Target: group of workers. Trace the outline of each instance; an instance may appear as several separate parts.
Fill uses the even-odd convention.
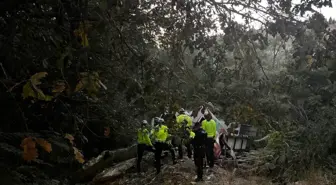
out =
[[[205,114],[202,120],[193,124],[192,123],[192,118],[187,114],[183,108],[179,110],[179,114],[176,118],[176,124],[173,130],[177,130],[173,135],[169,133],[169,130],[165,123],[164,119],[158,117],[154,119],[154,128],[149,131],[149,125],[147,121],[143,120],[137,135],[138,139],[138,144],[137,151],[138,155],[137,160],[137,171],[140,172],[140,165],[144,151],[155,152],[155,166],[157,174],[160,173],[161,165],[161,156],[163,151],[170,151],[174,165],[177,162],[175,156],[174,147],[171,141],[173,137],[181,139],[178,145],[177,143],[179,158],[183,159],[183,145],[185,145],[187,149],[187,154],[188,158],[191,158],[193,152],[194,162],[197,170],[197,176],[196,181],[202,181],[204,161],[202,160],[206,157],[208,166],[213,169],[214,163],[214,146],[216,134],[216,122],[212,118],[211,114]]]

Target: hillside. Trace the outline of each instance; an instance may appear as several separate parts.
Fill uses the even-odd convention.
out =
[[[88,184],[103,170],[135,156],[135,151],[121,152],[136,143],[136,134],[141,122],[166,113],[166,122],[169,127],[175,123],[174,114],[181,108],[188,110],[210,102],[215,106],[214,114],[227,123],[248,124],[258,129],[256,140],[266,137],[262,142],[252,143],[255,152],[247,154],[251,179],[238,175],[233,178],[243,182],[269,178],[274,183],[284,184],[293,183],[306,179],[310,176],[333,181],[336,163],[336,110],[336,31],[332,29],[336,22],[332,19],[327,20],[318,9],[322,7],[332,7],[332,0],[308,0],[297,2],[278,0],[261,1],[253,0],[246,1],[236,0],[219,1],[215,0],[139,0],[135,1],[123,0],[26,0],[2,0],[0,4],[0,96],[1,103],[0,128],[0,185],[55,184],[73,185],[79,183]],[[80,174],[91,159],[100,155],[104,151],[113,154],[117,151],[123,154],[111,159],[108,163],[101,163],[90,171]],[[176,179],[184,182],[191,180],[192,172],[182,175],[184,165],[191,167],[188,162],[177,165],[178,171],[168,167],[163,177],[176,173]],[[119,182],[135,179],[132,173],[123,178]],[[221,183],[219,172],[214,183]],[[148,179],[140,178],[147,182],[154,176],[148,175]],[[222,171],[230,177],[230,171]]]

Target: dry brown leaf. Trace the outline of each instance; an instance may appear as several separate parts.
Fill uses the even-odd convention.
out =
[[[83,24],[82,21],[79,26],[75,31],[74,29],[74,33],[76,36],[81,38],[81,43],[83,47],[88,47],[89,45],[87,34],[88,30],[90,24],[86,23],[87,21]]]
[[[57,82],[54,86],[53,90],[51,91],[54,93],[60,93],[64,91],[66,87],[64,82]]]
[[[71,134],[65,134],[65,138],[66,138],[71,142],[69,143],[73,144],[74,138]]]
[[[104,132],[104,136],[108,137],[110,134],[110,128],[109,127],[105,127]]]
[[[32,84],[35,85],[39,85],[41,84],[40,79],[41,79],[47,76],[48,73],[46,72],[41,72],[37,73],[32,76],[31,77],[30,79]]]
[[[24,139],[23,138],[21,145],[21,146],[23,149],[23,159],[26,161],[31,161],[37,158],[38,156],[37,150],[36,148],[36,144],[33,138],[32,137],[28,137]]]
[[[43,91],[37,86],[41,84],[41,82],[40,80],[45,77],[48,73],[46,72],[40,72],[35,74],[30,78],[30,79],[24,86],[22,95],[24,99],[29,97],[33,97],[38,99],[41,100],[47,101],[51,101],[53,97],[48,95],[45,95]]]
[[[82,164],[83,163],[85,162],[84,157],[80,151],[75,147],[73,147],[75,156],[75,158],[78,162]]]
[[[73,147],[75,158],[79,163],[83,163],[85,162],[84,157],[80,151],[75,147],[73,146]],[[70,134],[65,134],[65,138],[67,138],[70,142],[72,145],[74,144],[73,141],[74,141],[74,137]]]
[[[76,86],[76,87],[74,91],[75,92],[77,92],[83,89],[84,85],[83,81],[81,79]]]
[[[39,138],[35,141],[43,148],[43,149],[49,153],[52,151],[52,148],[50,143],[43,139]]]
[[[30,161],[35,160],[38,156],[37,149],[35,148],[27,148],[27,146],[24,146],[23,159],[26,161]]]

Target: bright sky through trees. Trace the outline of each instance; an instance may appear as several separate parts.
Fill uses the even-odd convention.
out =
[[[245,9],[241,6],[235,6],[235,9],[239,11],[238,12],[243,14],[246,13],[251,12],[251,17],[258,20],[259,21],[253,20],[251,20],[252,24],[253,27],[257,28],[261,26],[262,24],[259,22],[257,21],[266,22],[270,17],[260,11],[255,10],[257,9],[250,8],[245,8]],[[322,13],[326,18],[327,20],[330,18],[336,19],[336,0],[332,0],[333,7],[324,7],[319,9],[319,8],[314,7],[314,11],[315,10]],[[234,13],[232,14],[239,23],[243,23],[246,21],[245,20],[242,16],[237,14],[238,13]],[[267,0],[262,0],[262,1],[259,7],[256,8],[262,10],[266,10],[267,4],[268,6]],[[304,16],[304,18],[299,17],[297,18],[302,20],[306,18],[312,14],[310,13],[306,13]],[[293,0],[294,5],[295,4],[299,4],[300,2],[300,0]],[[222,33],[222,30],[218,30],[219,33]]]

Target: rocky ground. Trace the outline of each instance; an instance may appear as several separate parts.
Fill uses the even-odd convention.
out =
[[[193,161],[189,159],[185,158],[183,161],[179,161],[177,164],[173,165],[170,159],[164,159],[164,164],[165,164],[162,168],[162,173],[156,176],[155,170],[149,159],[143,162],[143,172],[140,174],[135,173],[135,168],[129,171],[119,179],[113,182],[108,182],[103,184],[110,185],[150,185],[186,185],[190,184],[209,185],[262,185],[271,184],[270,182],[264,179],[252,176],[247,176],[237,175],[236,169],[225,169],[216,165],[212,173],[208,168],[204,170],[204,182],[193,182],[196,177],[195,167]]]
[[[235,168],[231,159],[226,158],[226,160],[218,161],[213,170],[206,168],[204,171],[203,182],[195,182],[196,175],[195,166],[193,160],[186,158],[173,165],[171,158],[167,152],[164,157],[163,155],[161,173],[157,175],[153,164],[154,158],[153,154],[151,153],[144,156],[142,163],[142,173],[140,174],[136,173],[135,165],[136,159],[134,158],[118,163],[112,165],[96,175],[89,184],[92,185],[189,185],[195,184],[198,185],[278,185],[265,177],[261,176],[252,175],[252,172],[248,173],[249,169],[240,164],[239,168]],[[336,178],[332,179],[321,171],[313,171],[300,181],[289,183],[286,185],[334,185],[336,181]],[[96,162],[103,159],[102,155],[91,161]],[[108,161],[108,160],[98,162],[104,164]]]

